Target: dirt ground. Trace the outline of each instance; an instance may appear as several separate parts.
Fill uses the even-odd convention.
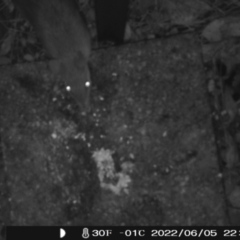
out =
[[[208,99],[205,73],[201,58],[201,49],[196,39],[191,34],[177,37],[125,45],[121,47],[92,52],[91,71],[93,85],[91,96],[91,112],[87,115],[82,115],[74,101],[62,91],[62,83],[49,73],[47,62],[1,67],[0,123],[1,131],[0,180],[0,225],[74,225],[149,226],[220,226],[232,224],[226,203],[223,175],[219,168]]]

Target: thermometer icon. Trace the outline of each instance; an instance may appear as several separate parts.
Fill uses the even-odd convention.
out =
[[[83,230],[82,237],[86,239],[90,237],[89,236],[88,228],[83,228]]]

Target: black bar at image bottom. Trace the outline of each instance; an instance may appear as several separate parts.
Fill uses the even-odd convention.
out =
[[[16,227],[11,226],[6,228],[1,231],[2,238],[8,240],[15,240],[22,239],[27,240],[48,239],[52,240],[59,239],[67,240],[82,239],[127,239],[132,238],[136,239],[159,238],[187,238],[185,239],[194,238],[223,238],[240,239],[240,226],[236,227],[177,227],[163,227],[159,226],[153,227],[126,227],[128,226],[120,227],[105,227],[82,226],[74,227],[65,226],[51,227],[20,227],[16,226]]]

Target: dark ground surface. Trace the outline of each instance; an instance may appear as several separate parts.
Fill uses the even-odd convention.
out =
[[[134,225],[141,226],[145,225],[204,226],[219,226],[231,224],[228,217],[222,174],[219,169],[211,121],[211,116],[206,89],[206,83],[199,45],[193,36],[186,35],[177,37],[140,43],[94,52],[92,56],[92,69],[93,88],[91,95],[92,109],[88,116],[81,115],[74,101],[62,94],[61,87],[52,87],[55,77],[50,74],[46,63],[33,64],[25,64],[1,68],[0,97],[1,157],[0,161],[1,193],[0,225]]]

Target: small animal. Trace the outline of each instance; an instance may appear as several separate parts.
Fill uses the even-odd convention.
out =
[[[62,78],[66,84],[66,89],[70,91],[72,95],[85,111],[88,107],[90,86],[91,82],[88,64],[91,51],[91,41],[89,32],[84,18],[80,12],[77,3],[73,0],[13,0],[13,2],[31,24],[35,30],[37,35],[41,41],[48,55],[52,60],[50,64],[52,70]]]

